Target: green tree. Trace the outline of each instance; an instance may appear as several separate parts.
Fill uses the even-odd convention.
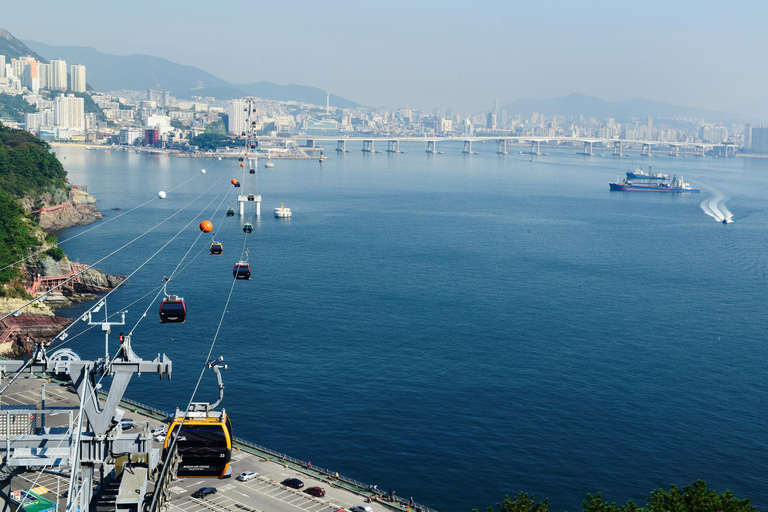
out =
[[[587,500],[583,501],[583,512],[638,512],[643,510],[632,501],[628,501],[624,506],[619,506],[614,502],[604,502],[602,496],[598,491],[597,495],[593,496],[590,494],[587,495]]]
[[[512,499],[507,495],[502,503],[497,503],[498,512],[548,512],[548,499],[545,499],[543,503],[537,503],[535,500],[534,495],[521,492],[513,499]],[[489,506],[486,512],[494,512],[493,506]],[[471,512],[478,512],[476,508]]]
[[[595,495],[588,494],[586,500],[582,502],[582,512],[757,512],[757,507],[751,504],[750,499],[741,499],[734,497],[730,490],[720,493],[707,487],[706,481],[698,480],[681,489],[673,484],[668,491],[663,489],[652,490],[650,497],[646,500],[647,504],[645,509],[640,507],[630,500],[621,507],[614,502],[605,502],[600,492]],[[548,512],[548,498],[542,503],[536,503],[533,495],[522,492],[512,500],[507,494],[503,503],[496,505],[499,512]],[[486,512],[495,512],[493,507],[489,506]],[[477,512],[476,508],[471,512]]]
[[[669,491],[658,489],[652,492],[647,504],[646,512],[757,512],[757,507],[752,505],[750,499],[737,499],[730,490],[720,493],[707,487],[706,481],[698,480],[692,484],[685,487],[681,490],[673,484]]]

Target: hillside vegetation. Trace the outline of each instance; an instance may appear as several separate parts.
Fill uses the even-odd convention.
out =
[[[15,267],[3,268],[24,258],[44,245],[56,244],[54,235],[47,235],[25,210],[21,201],[32,197],[37,203],[45,197],[67,196],[66,173],[58,160],[50,153],[48,144],[25,131],[12,129],[0,124],[0,270],[0,296],[25,296],[25,291],[21,285],[22,273]]]
[[[49,145],[26,131],[13,129],[0,124],[0,189],[18,201],[27,196],[39,201],[46,194],[53,196],[67,190],[66,173],[61,164],[55,156],[49,152]]]

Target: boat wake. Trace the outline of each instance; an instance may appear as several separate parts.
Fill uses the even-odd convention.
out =
[[[719,191],[715,191],[713,196],[702,201],[700,207],[704,213],[711,217],[718,222],[721,222],[726,224],[734,222],[732,221],[733,215],[725,204],[725,197],[723,193]]]

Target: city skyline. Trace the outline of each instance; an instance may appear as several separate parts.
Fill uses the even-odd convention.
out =
[[[465,112],[488,110],[496,96],[503,105],[520,98],[551,98],[579,92],[611,101],[639,98],[736,113],[765,97],[762,86],[768,72],[755,64],[766,39],[759,25],[768,7],[754,2],[742,2],[724,7],[687,1],[671,4],[651,2],[638,6],[620,6],[607,2],[592,2],[587,5],[553,2],[545,9],[535,5],[490,3],[472,6],[456,2],[410,4],[398,1],[366,6],[343,2],[256,6],[234,0],[222,2],[214,9],[208,2],[198,1],[167,5],[141,1],[131,10],[81,0],[64,8],[44,0],[41,7],[57,16],[29,17],[23,5],[4,6],[8,29],[17,37],[53,45],[90,46],[104,53],[153,55],[205,70],[235,84],[265,80],[283,84],[292,83],[319,87],[367,105],[428,109],[443,104]],[[163,20],[162,24],[147,23],[152,16]]]

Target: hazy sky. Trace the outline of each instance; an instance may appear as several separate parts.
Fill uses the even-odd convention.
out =
[[[767,95],[768,2],[679,1],[649,2],[598,1],[498,2],[474,1],[389,0],[380,2],[324,0],[320,1],[282,1],[206,0],[165,1],[43,0],[32,3],[1,0],[0,25],[17,37],[51,44],[91,46],[105,53],[122,54],[143,53],[198,67],[236,84],[261,80],[317,86],[367,105],[409,106],[425,109],[444,104],[462,112],[488,110],[497,96],[505,104],[521,97],[546,98],[581,92],[612,101],[638,97],[723,111]]]

